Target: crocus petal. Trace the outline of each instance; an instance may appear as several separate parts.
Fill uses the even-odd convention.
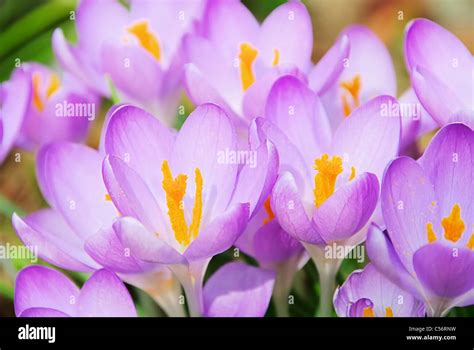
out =
[[[316,244],[323,244],[324,242],[320,235],[315,230],[310,219],[309,219],[298,193],[298,189],[294,178],[292,174],[288,172],[284,172],[278,179],[272,193],[272,207],[281,226],[284,230],[297,239],[306,242]]]
[[[137,315],[133,301],[128,291],[120,279],[113,273],[104,269],[102,269],[95,272],[86,282],[80,292],[77,308],[77,316],[82,317],[136,317]]]
[[[349,39],[347,35],[342,35],[328,51],[311,70],[308,75],[309,85],[311,89],[320,95],[324,94],[331,85],[335,83],[344,69],[344,59],[348,57],[350,51]]]
[[[299,149],[303,156],[308,167],[312,165],[314,161],[314,155],[322,153],[328,149],[331,138],[331,130],[326,113],[319,99],[305,84],[295,77],[289,76],[284,76],[276,81],[271,90],[267,102],[265,112],[266,117],[276,125],[281,130],[283,130],[292,143]]]
[[[385,233],[380,230],[375,224],[371,224],[368,230],[366,243],[365,243],[368,255],[372,264],[385,276],[395,284],[408,291],[420,299],[422,299],[417,283],[412,275],[410,275],[398,256],[394,248],[392,243]]]
[[[42,318],[51,317],[69,317],[71,316],[61,311],[50,308],[34,307],[33,308],[29,308],[23,311],[18,317],[33,317],[38,318],[38,317]]]
[[[87,239],[84,247],[85,251],[96,261],[102,266],[118,273],[137,273],[143,271],[143,264],[140,264],[130,252],[122,243],[118,237],[113,227],[101,230]]]
[[[67,222],[80,237],[86,238],[95,233],[101,228],[109,226],[117,215],[116,210],[113,205],[105,200],[106,189],[102,179],[101,168],[102,158],[98,152],[81,144],[63,143],[54,143],[42,148],[38,154],[37,169],[41,189],[51,206],[60,212]]]
[[[474,222],[474,206],[472,193],[474,193],[474,179],[473,175],[474,167],[474,132],[468,127],[462,124],[450,124],[441,129],[438,133],[432,140],[419,161],[425,172],[434,185],[435,190],[437,197],[441,199],[438,204],[440,211],[442,217],[448,216],[454,204],[459,204],[462,216],[466,222],[466,227],[470,227]],[[464,234],[461,239],[460,243],[465,244],[469,238],[469,234]]]
[[[16,315],[19,316],[24,310],[37,307],[54,309],[65,313],[71,315],[75,314],[77,298],[79,297],[79,290],[75,284],[69,279],[58,271],[42,266],[29,266],[20,271],[16,278],[14,302]]]
[[[186,174],[193,177],[196,168],[200,169],[203,181],[203,212],[212,216],[226,208],[230,200],[235,183],[237,174],[238,164],[228,162],[219,158],[228,151],[236,152],[236,135],[232,123],[221,108],[212,104],[204,104],[195,109],[186,120],[177,137],[170,161],[170,167],[173,174]],[[187,191],[194,193],[195,181],[189,181]]]
[[[326,242],[342,240],[348,238],[358,232],[367,222],[371,216],[374,210],[378,200],[379,190],[379,185],[376,175],[369,173],[364,173],[342,186],[322,204],[319,208],[315,209],[313,216],[313,224],[318,233]]]
[[[474,255],[471,250],[464,248],[457,248],[438,243],[435,243],[426,245],[414,253],[413,260],[413,265],[418,278],[426,289],[440,298],[453,298],[461,295],[471,290],[474,286]]]
[[[162,174],[159,168],[165,159],[169,157],[175,138],[174,133],[169,129],[165,127],[151,115],[142,109],[129,105],[125,105],[116,109],[114,113],[110,116],[105,138],[105,153],[117,156],[128,163],[126,164],[137,171],[146,183],[156,198],[165,198],[161,187],[162,179]]]
[[[409,23],[407,27],[405,38],[405,57],[408,69],[411,73],[417,66],[422,67],[428,71],[432,72],[440,82],[453,91],[463,105],[473,107],[472,96],[472,72],[473,66],[472,55],[463,43],[451,33],[439,25],[426,19],[417,19]],[[424,98],[423,94],[419,94],[417,89],[417,94],[424,104]],[[428,103],[424,106],[431,112]]]
[[[130,252],[134,258],[150,263],[158,264],[178,264],[186,262],[182,255],[171,246],[166,243],[160,236],[160,233],[154,234],[149,231],[138,221],[130,217],[123,217],[115,222],[113,226],[116,233],[125,248],[130,250]]]
[[[278,156],[277,151],[271,142],[266,141],[256,150],[250,150],[250,160],[246,162],[239,173],[237,182],[232,199],[232,203],[250,203],[250,215],[252,216],[255,209],[261,206],[263,202],[269,195],[277,178],[278,166]]]
[[[232,246],[242,233],[248,221],[249,213],[249,204],[237,204],[231,206],[228,210],[209,223],[198,235],[196,239],[192,242],[186,250],[184,255],[189,261],[209,258],[223,252]]]
[[[436,211],[436,198],[433,186],[430,180],[424,173],[422,168],[413,159],[406,157],[400,157],[391,162],[386,171],[382,184],[382,188],[381,201],[383,214],[390,238],[397,253],[406,269],[413,274],[412,256],[415,251],[428,242],[428,238],[426,228],[427,223],[431,222],[434,226],[439,221]]]
[[[343,155],[355,168],[359,172],[370,172],[376,174],[379,179],[381,179],[386,166],[391,159],[398,154],[401,124],[399,114],[391,115],[393,108],[398,108],[398,103],[393,97],[387,96],[379,96],[366,103],[354,111],[340,126],[336,131],[333,138],[332,149],[332,154]]]
[[[279,64],[293,64],[306,73],[311,63],[311,57],[313,42],[313,35],[311,19],[305,6],[298,1],[290,1],[278,7],[265,19],[261,27],[259,43],[257,45],[261,50],[259,58],[269,65],[274,61],[275,49],[279,51]]]
[[[250,266],[239,262],[226,264],[214,273],[205,285],[203,294],[204,302],[204,314],[209,317],[263,317],[268,307],[270,300],[275,279],[275,274],[271,271]]]
[[[50,263],[59,267],[75,271],[89,271],[99,266],[85,253],[83,246],[83,242],[71,229],[64,220],[59,213],[51,209],[43,209],[27,216],[23,219],[14,214],[12,218],[12,223],[18,235],[25,245],[31,247],[36,247],[38,253],[41,258]]]
[[[0,86],[1,91],[0,104],[0,120],[3,126],[2,131],[3,136],[2,138],[0,152],[0,162],[1,164],[14,144],[23,122],[30,103],[31,87],[31,82],[28,75],[22,70],[18,69],[12,75],[11,79]]]

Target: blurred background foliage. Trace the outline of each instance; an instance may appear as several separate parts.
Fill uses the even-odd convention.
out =
[[[314,35],[313,60],[317,62],[331,46],[341,30],[347,25],[359,23],[369,26],[386,44],[392,56],[397,74],[399,95],[409,86],[409,80],[404,66],[403,55],[404,28],[411,19],[418,17],[430,18],[447,28],[460,38],[472,52],[474,48],[474,0],[303,0],[312,16]],[[18,59],[22,62],[34,61],[57,67],[51,47],[51,36],[54,28],[61,27],[69,40],[74,41],[76,36],[74,27],[73,12],[77,4],[77,0],[0,0],[0,82],[8,79]],[[13,212],[24,214],[47,206],[36,184],[34,154],[14,149],[0,168],[0,244],[21,244],[11,227],[10,220]],[[313,316],[317,308],[319,288],[317,273],[313,264],[309,263],[296,275],[293,292],[294,305],[290,305],[290,315],[295,316]],[[29,261],[1,259],[0,264],[0,316],[13,316],[13,292],[15,275],[23,266],[28,265]],[[134,288],[130,289],[136,301],[139,314],[143,316],[155,316],[163,314],[157,305],[144,293]],[[260,21],[285,0],[242,0]],[[92,147],[97,147],[104,114],[113,102],[104,100],[100,117],[93,124],[87,142]],[[341,284],[353,270],[364,267],[354,260],[345,260],[336,281]],[[207,277],[225,262],[235,259],[233,249],[213,259],[207,273]],[[451,310],[450,316],[474,316],[474,307]],[[67,272],[70,276],[80,284],[88,277],[84,274]],[[240,258],[251,264],[256,264],[251,258],[241,255]],[[183,95],[186,110],[193,110],[189,102]],[[274,316],[274,310],[272,305],[267,315]],[[15,157],[21,157],[21,162],[15,162]]]

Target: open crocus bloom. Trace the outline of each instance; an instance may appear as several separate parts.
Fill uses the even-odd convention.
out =
[[[284,76],[276,82],[270,93],[266,108],[265,118],[257,118],[254,124],[255,130],[252,134],[264,133],[275,145],[279,153],[281,174],[272,192],[272,208],[282,228],[291,235],[302,242],[313,258],[319,270],[321,279],[327,278],[332,281],[342,259],[325,259],[325,245],[338,244],[351,247],[365,240],[365,226],[372,215],[377,204],[379,192],[379,182],[386,164],[397,154],[400,135],[400,118],[391,116],[386,109],[398,103],[390,96],[380,96],[357,108],[340,126],[333,135],[326,114],[317,96],[299,80],[291,76]],[[333,290],[330,286],[327,297],[332,297]]]
[[[363,270],[354,271],[348,278],[343,285],[337,288],[334,297],[334,305],[336,312],[339,317],[423,317],[425,313],[424,304],[383,276],[370,262]]]
[[[186,292],[191,315],[203,315],[202,282],[207,265],[212,257],[232,246],[247,224],[249,215],[268,195],[276,176],[276,152],[270,142],[263,142],[253,155],[254,161],[245,161],[237,151],[237,141],[234,127],[222,109],[212,104],[206,104],[199,107],[190,115],[177,135],[164,127],[150,115],[141,109],[130,106],[119,107],[112,115],[108,124],[105,139],[105,150],[107,154],[103,167],[103,174],[108,194],[103,200],[111,199],[122,216],[113,223],[113,232],[107,233],[111,237],[117,237],[135,259],[152,266],[167,264],[180,281]],[[100,234],[88,240],[87,251],[96,252],[93,258],[107,265],[109,244],[104,242]],[[127,259],[122,257],[117,254],[116,259]]]
[[[5,157],[8,152],[14,145],[31,150],[37,149],[41,146],[50,142],[65,140],[76,141],[81,141],[85,138],[90,121],[95,117],[95,111],[98,111],[97,99],[71,78],[66,76],[62,81],[57,73],[42,65],[34,63],[27,63],[13,72],[11,79],[1,86],[0,102],[2,106],[1,117],[4,127],[4,140],[0,160]]]
[[[16,280],[14,300],[15,312],[18,317],[136,317],[137,313],[132,299],[127,289],[119,278],[110,271],[103,269],[96,271],[85,283],[80,290],[69,278],[57,271],[43,266],[29,266],[19,272]]]
[[[472,197],[474,190],[474,132],[464,124],[451,124],[441,129],[433,139],[422,157],[417,161],[407,157],[395,159],[388,167],[383,180],[381,198],[382,210],[387,229],[388,236],[375,226],[370,230],[367,241],[368,252],[372,262],[381,272],[395,283],[425,302],[428,315],[435,316],[445,315],[452,307],[474,304],[474,207]]]
[[[284,72],[298,74],[309,70],[311,63],[312,39],[312,29],[310,17],[304,5],[298,1],[291,1],[276,8],[260,26],[250,11],[238,0],[223,1],[211,0],[207,5],[199,35],[189,35],[185,40],[185,49],[188,62],[185,81],[187,91],[192,100],[197,104],[212,102],[222,106],[230,116],[235,117],[236,125],[245,127],[251,119],[262,115],[266,98],[273,83]]]
[[[147,265],[133,259],[117,238],[106,234],[119,214],[111,201],[106,199],[107,190],[102,177],[102,164],[104,156],[94,149],[78,144],[61,142],[44,146],[40,151],[37,158],[37,175],[39,185],[44,197],[51,207],[34,212],[21,219],[17,214],[13,214],[12,223],[17,233],[26,246],[36,246],[40,257],[49,263],[68,270],[90,272],[105,267],[119,274],[122,279],[146,291],[163,309],[168,315],[179,316],[184,315],[182,306],[177,302],[182,288],[167,268]],[[97,252],[89,247],[85,251],[85,244],[90,238],[105,248]],[[92,258],[107,262],[101,265]]]
[[[208,317],[263,317],[268,307],[271,298],[273,285],[275,280],[274,272],[254,267],[238,262],[234,262],[225,265],[212,275],[205,285],[203,292],[203,305],[204,309],[203,314]]]
[[[118,1],[112,0],[98,1],[84,0],[79,3],[76,16],[77,30],[79,39],[77,45],[73,47],[67,42],[61,30],[57,29],[53,36],[53,46],[58,59],[65,69],[84,81],[91,89],[104,96],[110,96],[106,75],[109,75],[124,101],[136,103],[149,110],[167,124],[171,124],[176,113],[175,109],[179,98],[179,85],[181,81],[183,60],[181,49],[181,41],[184,34],[193,28],[192,24],[201,14],[204,1],[194,0],[163,0],[156,2],[145,0],[131,0],[129,10]]]
[[[472,128],[474,124],[474,97],[473,93],[474,75],[474,63],[472,55],[462,42],[451,33],[439,25],[426,19],[418,19],[411,22],[407,27],[405,41],[405,57],[407,68],[410,74],[412,84],[418,98],[425,108],[439,125],[443,126],[449,122],[457,121],[464,122]]]
[[[353,25],[342,31],[334,46],[328,52],[318,63],[309,74],[309,87],[319,95],[324,106],[327,111],[332,129],[335,130],[346,117],[355,109],[376,96],[383,95],[396,96],[396,78],[393,63],[389,53],[381,40],[369,29],[360,25]]]

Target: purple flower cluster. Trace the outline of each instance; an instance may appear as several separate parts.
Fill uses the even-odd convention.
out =
[[[345,28],[325,55],[315,65],[311,60],[313,33],[310,15],[302,2],[291,0],[275,9],[261,24],[239,0],[131,1],[130,9],[115,1],[82,0],[76,14],[77,43],[69,44],[59,28],[53,33],[53,48],[63,71],[62,76],[39,64],[25,64],[15,70],[10,80],[0,86],[0,162],[14,145],[36,151],[37,182],[49,207],[24,216],[13,215],[12,224],[25,245],[38,247],[39,256],[46,262],[66,270],[92,273],[81,289],[58,271],[39,266],[29,266],[17,274],[14,311],[19,316],[137,316],[134,303],[122,281],[145,291],[170,316],[232,316],[264,316],[272,298],[278,315],[288,315],[288,298],[296,272],[312,259],[319,274],[320,299],[319,314],[328,317],[334,309],[340,317],[443,316],[453,307],[474,305],[474,58],[465,46],[447,30],[427,19],[415,19],[406,28],[404,52],[412,87],[397,100],[395,69],[383,42],[365,26],[356,25]],[[98,150],[82,144],[102,98],[113,98],[119,102],[107,112]],[[353,273],[336,289],[336,276],[343,260],[364,243],[371,263]],[[232,248],[254,258],[258,267],[238,261],[224,264],[204,282],[210,259]],[[427,132],[439,129],[419,160],[404,156],[406,149]],[[179,130],[174,129],[179,101],[184,90],[196,107]]]

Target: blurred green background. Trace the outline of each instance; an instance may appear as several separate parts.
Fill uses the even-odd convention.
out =
[[[404,67],[403,54],[403,38],[405,25],[412,19],[418,17],[430,18],[448,29],[461,39],[472,52],[474,48],[474,0],[306,0],[305,3],[312,17],[314,36],[313,58],[315,63],[327,51],[343,28],[351,23],[359,23],[367,25],[385,42],[391,53],[396,68],[398,83],[398,92],[402,93],[410,84]],[[0,82],[8,79],[17,59],[22,62],[35,61],[52,66],[57,66],[51,48],[51,34],[56,27],[61,27],[71,41],[75,41],[74,22],[69,19],[77,4],[76,0],[0,0]],[[0,244],[20,244],[10,224],[11,215],[15,211],[20,214],[25,214],[46,206],[36,184],[34,155],[20,150],[13,150],[10,155],[0,167]],[[318,293],[318,276],[313,264],[309,263],[297,275],[292,293],[295,298],[295,304],[290,306],[290,313],[294,316],[313,316],[317,307]],[[30,262],[18,260],[0,260],[0,316],[14,316],[12,299],[15,275],[20,268]],[[259,20],[262,20],[275,8],[285,0],[244,0],[245,5],[252,11]],[[130,288],[140,314],[144,316],[162,315],[161,311],[150,298],[140,291]],[[112,102],[104,101],[101,116],[94,124],[87,141],[90,146],[97,147],[104,114]],[[338,278],[338,285],[354,270],[363,266],[352,260],[346,260],[342,265]],[[233,259],[233,252],[229,251],[213,259],[207,274],[208,276],[224,263]],[[451,310],[450,316],[474,316],[474,307]],[[69,273],[79,284],[87,277],[83,274]],[[14,162],[15,153],[21,155],[21,162]],[[274,310],[272,305],[267,315],[274,316]],[[248,262],[254,264],[251,258],[241,257]]]

